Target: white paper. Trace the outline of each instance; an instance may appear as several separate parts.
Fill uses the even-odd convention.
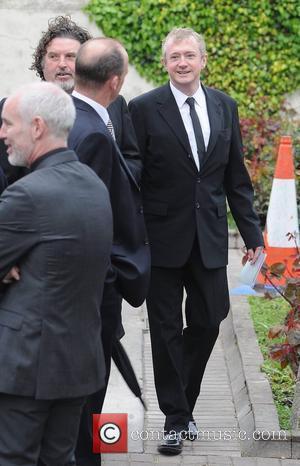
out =
[[[257,259],[255,263],[253,264],[249,261],[246,262],[241,271],[239,279],[241,283],[254,287],[255,283],[256,283],[256,279],[262,267],[264,262],[267,255],[265,252],[261,252]]]

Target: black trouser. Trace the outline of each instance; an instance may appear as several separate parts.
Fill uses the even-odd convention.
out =
[[[152,267],[150,290],[147,300],[147,305],[149,320],[156,391],[160,408],[166,417],[165,424],[165,431],[175,430],[179,431],[186,429],[188,422],[193,419],[193,409],[200,391],[201,383],[206,365],[218,335],[220,321],[226,317],[229,309],[229,300],[226,271],[226,267],[215,269],[206,269],[202,262],[198,246],[195,241],[190,257],[185,265],[179,268]],[[182,305],[184,288],[187,296],[185,305],[186,327],[183,331]]]
[[[77,466],[92,466],[101,464],[101,458],[99,454],[93,454],[92,449],[92,415],[101,413],[106,393],[110,373],[112,348],[113,340],[120,331],[121,319],[121,308],[122,298],[116,290],[114,284],[105,284],[101,308],[102,326],[102,331],[101,335],[104,353],[106,368],[105,386],[97,392],[87,397],[87,401],[83,408],[79,431],[78,439],[75,452]]]
[[[0,394],[0,466],[33,466],[37,464],[39,456],[45,466],[75,466],[74,455],[74,449],[78,433],[81,412],[84,401],[83,397],[70,399],[54,400],[38,400],[28,397]]]

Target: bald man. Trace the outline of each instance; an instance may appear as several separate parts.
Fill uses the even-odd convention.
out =
[[[114,140],[115,135],[107,108],[117,97],[126,76],[128,67],[128,58],[126,50],[118,41],[108,38],[100,38],[91,40],[82,45],[77,54],[75,66],[75,88],[73,95],[76,111],[76,120],[69,138],[69,146],[75,149],[81,161],[89,165],[105,183],[109,191],[113,210],[114,238],[111,258],[112,268],[105,285],[101,310],[103,325],[102,338],[107,368],[106,382],[109,377],[112,346],[121,317],[121,302],[123,298],[134,306],[141,305],[147,293],[149,278],[150,257],[141,204],[140,190]],[[76,460],[78,465],[91,466],[99,464],[99,457],[92,454],[92,443],[91,428],[92,414],[101,412],[106,389],[89,397],[84,409],[77,447]]]

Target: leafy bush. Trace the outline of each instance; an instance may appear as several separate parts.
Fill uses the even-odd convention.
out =
[[[291,248],[294,248],[294,253],[284,258],[282,262],[277,262],[270,265],[264,263],[261,271],[264,277],[266,285],[271,285],[271,289],[281,296],[285,302],[286,310],[284,321],[277,324],[269,328],[268,337],[272,339],[282,338],[281,340],[269,347],[269,354],[272,359],[279,361],[281,368],[290,367],[296,379],[297,377],[300,364],[300,251],[295,234],[287,233],[288,239],[291,243]],[[276,294],[267,290],[264,297],[269,300],[276,298]],[[247,254],[245,254],[242,260],[243,265],[247,260]]]
[[[289,233],[289,240],[295,243],[295,254],[289,257],[290,261],[278,262],[268,266],[264,264],[262,271],[266,284],[271,284],[276,293],[265,291],[265,299],[249,297],[252,318],[260,347],[264,358],[262,369],[266,374],[270,382],[280,422],[280,427],[286,429],[291,427],[290,423],[291,411],[293,404],[295,382],[299,376],[300,354],[300,253],[295,235]],[[273,344],[269,344],[269,339],[273,339]],[[243,263],[248,258],[244,256]],[[276,296],[281,295],[281,300]],[[277,285],[283,282],[281,286]]]
[[[262,227],[264,226],[267,212],[278,150],[280,136],[289,134],[292,138],[294,157],[294,161],[296,173],[296,190],[300,190],[300,121],[294,120],[288,111],[274,115],[271,118],[266,111],[261,110],[256,117],[241,118],[240,121],[244,147],[244,152],[246,163],[254,188],[255,194],[254,205],[260,217]]]
[[[279,343],[276,343],[270,347],[270,357],[275,360],[279,361],[282,368],[290,365],[296,379],[298,373],[300,362],[300,251],[297,244],[296,237],[289,232],[290,240],[295,241],[296,248],[296,252],[294,256],[290,256],[292,263],[288,265],[288,261],[275,263],[268,267],[264,264],[263,273],[266,279],[266,283],[270,283],[273,287],[289,305],[284,322],[269,329],[268,337],[273,339],[279,337],[284,337],[284,340]],[[285,284],[279,288],[276,282],[284,278]],[[273,296],[266,291],[265,297],[272,300]]]
[[[300,53],[299,17],[300,3],[296,0],[242,0],[238,2],[231,0],[176,0],[100,0],[91,0],[85,9],[106,35],[119,38],[124,44],[129,53],[130,59],[140,73],[155,84],[160,84],[166,81],[166,75],[160,64],[161,40],[173,27],[191,27],[204,35],[207,43],[209,58],[205,81],[209,85],[223,90],[237,99],[242,116],[256,116],[258,104],[271,114],[279,109],[282,97],[287,92],[297,89],[300,84],[299,59]],[[260,99],[264,99],[263,106]]]

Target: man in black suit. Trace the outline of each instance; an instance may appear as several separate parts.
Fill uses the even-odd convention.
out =
[[[249,259],[255,261],[263,245],[263,241],[257,216],[253,210],[253,193],[251,183],[243,161],[242,146],[236,102],[225,94],[200,84],[199,76],[206,64],[207,57],[203,38],[190,28],[173,29],[163,42],[163,62],[170,78],[168,84],[134,99],[129,105],[144,165],[142,176],[142,190],[145,218],[149,236],[152,260],[151,281],[147,304],[149,318],[156,389],[160,407],[166,416],[165,425],[166,435],[158,450],[166,454],[179,454],[182,449],[180,431],[188,431],[190,440],[198,435],[192,411],[198,397],[205,368],[219,332],[219,324],[228,314],[229,304],[226,270],[228,251],[228,237],[226,197],[238,227],[247,247]],[[187,326],[183,329],[182,308],[183,288],[186,292],[185,310]]]
[[[21,465],[30,466],[37,464],[39,455],[47,466],[65,466],[74,464],[73,454],[78,431],[81,411],[85,396],[103,387],[105,376],[104,356],[100,338],[101,326],[100,308],[104,281],[110,264],[110,253],[112,242],[112,213],[107,189],[92,170],[80,163],[75,153],[67,148],[67,138],[75,117],[75,110],[71,97],[52,83],[36,83],[22,88],[6,100],[3,110],[0,136],[6,144],[10,164],[29,167],[30,173],[6,189],[0,200],[0,277],[7,285],[0,303],[0,359],[1,367],[0,390],[0,465],[5,466]]]
[[[140,305],[147,294],[150,265],[150,255],[145,229],[139,188],[114,140],[116,136],[107,108],[116,98],[120,90],[127,72],[128,58],[126,51],[119,42],[108,38],[101,38],[91,40],[82,45],[77,54],[75,69],[75,86],[73,96],[77,114],[74,126],[69,136],[69,146],[78,152],[80,161],[89,165],[104,182],[109,190],[113,213],[114,237],[111,260],[112,268],[105,285],[101,311],[104,323],[102,335],[107,369],[107,382],[109,376],[112,344],[120,323],[122,297],[134,306]],[[84,409],[76,453],[77,464],[86,466],[97,464],[97,456],[92,454],[91,431],[92,413],[101,412],[105,394],[105,390],[90,396]]]
[[[122,170],[123,183],[129,184],[125,189],[125,197],[115,202],[115,207],[114,211],[118,218],[118,235],[123,239],[118,247],[119,238],[115,242],[114,266],[118,273],[118,285],[119,293],[115,293],[115,286],[107,283],[101,308],[102,318],[102,339],[107,369],[105,385],[101,391],[95,394],[92,412],[100,412],[106,391],[110,371],[111,357],[111,351],[114,338],[121,337],[124,333],[121,321],[121,302],[123,297],[133,305],[139,305],[145,297],[148,281],[150,257],[148,247],[144,245],[145,233],[142,215],[135,213],[141,209],[140,194],[135,182],[140,182],[141,162],[134,130],[125,99],[117,94],[107,109],[113,126],[116,141],[121,151],[117,158],[110,158],[111,151],[117,151],[114,145],[107,147],[106,141],[95,150],[95,146],[87,146],[83,155],[83,145],[80,149],[80,155],[82,162],[87,151],[91,150],[91,154],[85,161],[92,166],[100,177],[106,182],[112,185],[110,191],[117,191],[118,181],[118,170]],[[42,36],[33,55],[33,63],[31,69],[35,70],[38,76],[43,80],[54,82],[70,94],[74,87],[75,65],[75,58],[81,45],[91,38],[89,32],[78,25],[67,16],[58,16],[49,22],[48,29]],[[85,408],[79,438],[80,446],[80,457],[91,456],[82,460],[84,464],[95,464],[96,458],[92,453],[91,430],[91,413]],[[116,165],[114,172],[106,177],[107,170]],[[127,212],[127,224],[121,219],[123,212]],[[119,156],[122,164],[122,169],[118,168]],[[112,144],[110,136],[105,128],[106,135]],[[127,291],[129,286],[131,291],[129,297]],[[128,250],[124,254],[124,244]],[[122,203],[126,203],[125,210]],[[115,267],[118,260],[119,266]],[[128,228],[131,220],[132,225]],[[131,174],[126,166],[130,168]]]

